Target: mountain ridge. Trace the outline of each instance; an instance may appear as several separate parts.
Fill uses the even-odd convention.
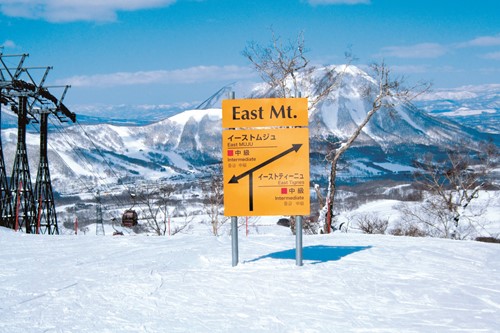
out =
[[[72,184],[69,179],[81,177],[88,183],[104,182],[112,184],[142,180],[176,179],[198,177],[220,165],[221,155],[221,121],[222,113],[219,107],[204,110],[190,109],[148,124],[127,126],[114,123],[70,126],[65,125],[62,130],[49,132],[49,150],[53,179],[56,189],[62,192],[71,191]],[[404,103],[398,103],[394,110],[382,109],[375,114],[345,158],[349,163],[338,173],[341,179],[381,177],[412,172],[412,159],[426,151],[437,151],[439,147],[450,147],[462,141],[486,140],[491,133],[485,133]],[[327,150],[332,148],[332,143],[345,139],[363,118],[372,105],[361,98],[365,86],[375,84],[367,74],[357,68],[345,73],[343,86],[309,112],[310,132],[311,180],[326,183],[327,172],[325,159]],[[2,130],[2,139],[7,167],[11,165],[15,151],[16,129]],[[36,171],[38,140],[36,133],[28,133],[27,141],[32,173]],[[210,100],[210,106],[217,104],[216,100]],[[225,94],[218,94],[216,98],[221,99]]]

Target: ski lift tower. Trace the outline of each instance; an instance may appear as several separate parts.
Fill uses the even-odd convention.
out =
[[[51,67],[22,67],[27,54],[19,55],[21,60],[14,72],[7,66],[3,60],[4,55],[0,53],[0,77],[3,89],[2,102],[10,104],[11,110],[18,115],[18,134],[16,154],[10,182],[9,190],[2,204],[2,224],[16,230],[21,230],[27,233],[39,233],[58,234],[57,221],[47,157],[47,119],[49,114],[54,114],[63,123],[67,117],[75,122],[76,116],[66,108],[62,101],[67,90],[67,86],[60,100],[53,96],[44,85],[46,78]],[[31,121],[35,123],[40,123],[40,163],[34,193],[31,182],[26,144],[26,125]],[[44,74],[39,82],[36,82],[29,71],[33,69],[45,69]],[[28,81],[21,80],[21,75],[26,76]]]
[[[64,91],[60,99],[53,101],[53,105],[46,106],[42,104],[43,107],[38,110],[40,121],[40,156],[36,182],[35,189],[35,200],[37,203],[37,233],[50,234],[59,234],[56,211],[49,169],[48,152],[48,118],[50,114],[56,115],[60,122],[67,122],[65,112],[74,121],[74,114],[68,113],[66,110],[62,111],[64,107],[62,103],[67,91],[70,86],[64,86]]]
[[[103,223],[102,204],[101,198],[99,189],[98,191],[97,189],[96,199],[97,203],[96,208],[96,235],[103,235],[104,237],[105,233]]]
[[[0,48],[0,113],[1,111],[1,105],[11,106],[12,110],[16,108],[17,98],[12,95],[13,84],[22,72],[22,67],[27,54],[5,55],[3,53],[3,48]],[[5,163],[3,152],[2,144],[0,135],[0,201],[0,225],[5,227],[14,228],[14,214],[12,204],[11,192],[6,174]],[[6,58],[21,58],[16,68],[10,68],[4,60]]]

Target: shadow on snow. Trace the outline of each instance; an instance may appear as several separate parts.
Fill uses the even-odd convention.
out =
[[[329,246],[318,245],[312,246],[303,247],[303,260],[308,260],[313,261],[312,264],[316,264],[331,261],[336,261],[351,254],[371,248],[373,246]],[[282,251],[274,252],[245,262],[253,262],[267,258],[278,259],[285,259],[296,260],[296,249],[290,249]]]

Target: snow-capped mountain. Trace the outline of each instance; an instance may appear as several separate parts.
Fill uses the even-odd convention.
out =
[[[431,116],[427,113],[401,101],[395,100],[394,110],[383,108],[374,115],[359,138],[358,143],[373,145],[378,145],[384,148],[397,144],[437,144],[446,143],[457,138],[474,135],[478,133],[469,134],[465,133],[463,127],[451,122]],[[340,89],[336,90],[330,98],[322,102],[310,115],[311,129],[314,134],[325,136],[332,135],[342,138],[347,138],[362,121],[371,107],[371,103],[375,99],[377,91],[376,83],[365,73],[358,69],[343,72],[344,78]]]
[[[82,186],[91,189],[104,183],[111,184],[135,182],[141,179],[152,180],[162,178],[174,179],[196,177],[211,167],[220,165],[221,155],[221,108],[188,110],[147,125],[121,126],[111,124],[58,126],[49,133],[49,157],[52,177],[56,190],[63,192],[78,191]],[[440,117],[436,117],[411,105],[397,103],[395,110],[382,109],[372,119],[354,146],[347,153],[343,161],[345,165],[338,176],[346,181],[361,177],[400,177],[412,171],[412,162],[418,155],[460,142],[485,140],[488,135]],[[326,181],[328,172],[325,156],[327,149],[331,149],[331,143],[347,138],[372,107],[362,96],[367,86],[375,84],[366,73],[354,67],[345,72],[343,84],[333,95],[310,111],[310,131],[311,181],[321,183]],[[17,130],[13,128],[2,130],[2,141],[8,176],[13,162],[16,145]],[[39,141],[37,133],[28,133],[27,141],[32,173],[35,178]],[[140,114],[142,110],[136,110],[135,115]],[[211,99],[210,106],[216,102]],[[216,96],[219,100],[225,96]]]
[[[473,127],[483,132],[494,134],[500,134],[500,84],[488,84],[490,85],[468,86],[452,89],[442,89],[431,92],[421,96],[416,100],[414,104],[421,109],[440,117],[452,119],[467,126]]]

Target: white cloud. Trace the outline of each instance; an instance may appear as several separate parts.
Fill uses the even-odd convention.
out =
[[[462,72],[462,70],[451,66],[442,66],[420,65],[395,65],[390,67],[393,73],[407,75],[415,74],[434,73],[445,73],[445,74]]]
[[[500,60],[500,51],[498,52],[494,52],[488,53],[482,56],[482,58],[487,59],[496,60]]]
[[[131,11],[143,9],[163,7],[173,3],[177,0],[0,0],[0,12],[7,16],[46,20],[52,22],[91,21],[115,21],[118,11]]]
[[[380,55],[378,56],[383,56],[403,58],[435,58],[439,57],[443,55],[448,51],[447,47],[440,44],[434,43],[422,43],[418,44],[409,46],[392,46],[384,47]]]
[[[497,36],[483,36],[461,43],[458,44],[457,47],[481,47],[496,46],[500,45],[500,35],[495,35]]]
[[[0,46],[7,48],[16,48],[17,46],[14,41],[10,40],[6,40],[4,43],[0,44]]]
[[[437,58],[444,55],[451,50],[456,50],[461,48],[476,47],[487,47],[500,45],[500,35],[494,36],[482,36],[463,42],[446,45],[435,43],[423,43],[407,46],[390,46],[382,48],[381,53],[376,56],[388,57],[409,58]],[[498,52],[490,53],[483,56],[483,58],[490,59],[498,59]]]
[[[149,71],[127,72],[119,72],[115,73],[77,76],[58,80],[56,84],[68,84],[77,87],[107,87],[131,85],[162,84],[188,84],[226,80],[238,80],[251,78],[255,76],[254,72],[248,67],[230,66],[197,66],[184,69],[173,70],[169,71],[165,70]]]
[[[370,4],[372,0],[308,0],[308,3],[312,5],[339,5],[344,4],[348,5],[365,4]]]
[[[395,72],[395,73],[412,74],[418,74],[425,73],[429,72],[429,66],[425,65],[393,65],[395,66],[391,66],[391,70]]]
[[[500,74],[500,68],[496,67],[491,67],[487,68],[480,68],[480,70],[479,70],[482,74],[489,75],[496,75]]]

